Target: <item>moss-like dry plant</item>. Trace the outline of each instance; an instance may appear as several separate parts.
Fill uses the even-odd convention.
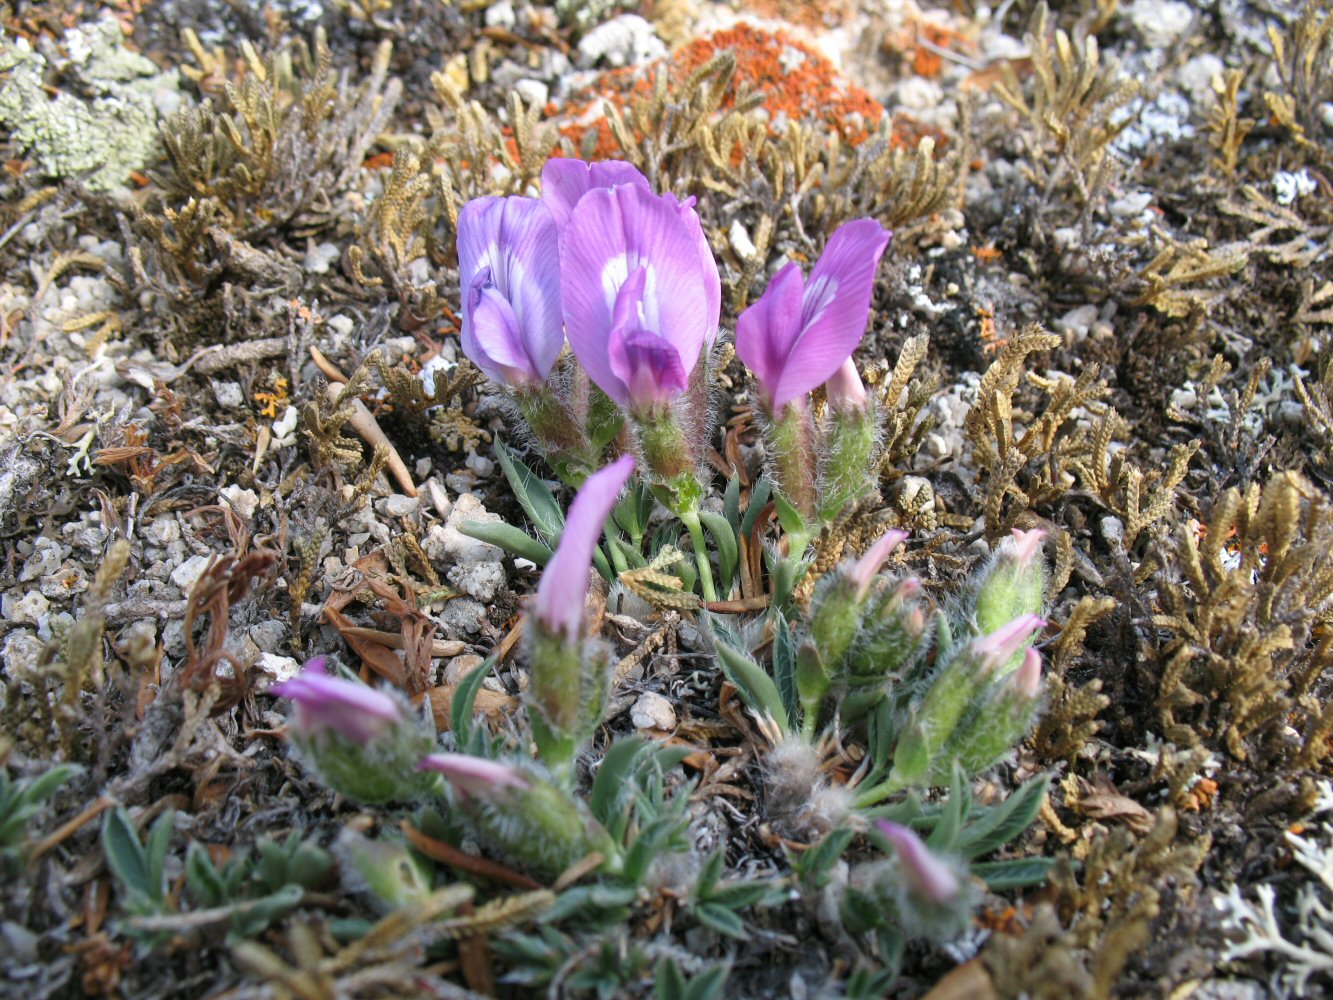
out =
[[[1268,766],[1311,766],[1327,753],[1325,738],[1333,727],[1324,677],[1333,659],[1333,641],[1327,632],[1333,588],[1333,517],[1321,492],[1295,472],[1276,473],[1266,484],[1228,490],[1217,499],[1207,524],[1178,526],[1169,564],[1156,577],[1161,612],[1152,616],[1152,625],[1165,634],[1154,653],[1160,665],[1160,715],[1165,737],[1182,745],[1220,745],[1240,761],[1260,753]]]

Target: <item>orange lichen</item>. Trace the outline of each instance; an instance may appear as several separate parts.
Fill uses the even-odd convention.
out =
[[[782,31],[768,31],[742,22],[691,42],[676,50],[666,67],[670,84],[679,87],[692,73],[726,50],[737,58],[733,89],[722,104],[723,111],[734,106],[736,95],[759,93],[772,130],[779,131],[788,120],[821,122],[855,145],[871,136],[887,112],[865,91],[844,79],[827,58]],[[636,96],[649,94],[659,64],[606,71],[592,85],[570,96],[563,105],[549,104],[546,113],[558,120],[561,132],[580,150],[586,134],[593,130],[597,136],[592,158],[608,158],[619,151],[601,110],[605,102],[627,109]],[[936,134],[907,117],[895,121],[894,142],[913,147],[925,134]]]
[[[255,402],[262,405],[260,412],[261,416],[268,418],[276,418],[280,410],[284,410],[290,401],[288,390],[288,379],[281,376],[275,376],[272,381],[272,391],[258,390],[254,391],[253,396]]]

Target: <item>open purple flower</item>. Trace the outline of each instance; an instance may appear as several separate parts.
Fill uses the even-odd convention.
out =
[[[536,593],[534,612],[538,622],[551,636],[561,636],[574,644],[581,638],[583,614],[589,588],[593,550],[621,490],[633,471],[635,463],[633,456],[625,455],[610,465],[589,476],[574,498],[556,551],[544,570]]]
[[[326,669],[327,657],[319,656],[310,660],[298,676],[273,686],[270,691],[295,703],[295,728],[300,736],[309,737],[323,730],[331,730],[363,746],[405,722],[399,703],[389,696],[366,685],[329,676]]]
[[[755,375],[766,403],[773,414],[832,377],[848,359],[864,335],[877,265],[892,235],[871,218],[847,222],[834,232],[806,282],[797,263],[789,263],[773,278],[762,297],[737,318],[736,353]]]
[[[645,176],[628,162],[611,160],[591,162],[565,158],[548,160],[542,172],[542,200],[548,206],[559,230],[563,233],[580,199],[591,190],[625,185],[636,186],[649,193],[652,187]],[[673,206],[695,242],[703,271],[703,293],[709,321],[708,332],[705,337],[705,347],[710,348],[718,330],[721,296],[720,277],[708,242],[694,208],[695,198],[679,199],[667,192],[661,198]]]
[[[464,353],[494,381],[513,387],[546,381],[564,343],[560,304],[560,271],[557,227],[548,207],[536,199],[517,197],[486,197],[470,200],[459,213],[457,242],[463,310],[461,336]]]
[[[582,367],[607,396],[634,412],[645,413],[683,394],[703,346],[715,335],[719,306],[711,291],[718,281],[715,261],[699,246],[702,233],[692,209],[669,196],[658,197],[639,184],[621,184],[584,193],[561,236],[560,266],[562,307],[570,344]]]
[[[579,200],[591,190],[626,185],[638,186],[647,191],[651,190],[648,180],[637,168],[625,161],[610,160],[591,162],[570,158],[554,158],[547,161],[541,173],[542,188],[541,199],[549,210],[559,231],[564,231]]]

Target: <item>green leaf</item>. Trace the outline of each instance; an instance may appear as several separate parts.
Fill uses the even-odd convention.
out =
[[[716,963],[694,976],[690,982],[685,995],[685,1000],[717,1000],[721,997],[730,972],[730,967],[728,963]]]
[[[150,899],[159,894],[153,891],[150,882],[150,868],[147,856],[127,810],[121,805],[107,813],[102,825],[101,840],[108,867],[128,892]]]
[[[748,539],[751,535],[754,525],[759,515],[767,504],[771,493],[771,482],[766,478],[761,478],[752,489],[744,517],[741,522],[739,536]]]
[[[855,837],[855,831],[849,828],[841,827],[830,832],[818,845],[792,861],[792,867],[802,880],[809,883],[816,889],[822,889],[827,882],[829,872]]]
[[[740,529],[741,523],[739,507],[740,481],[739,475],[733,475],[729,480],[724,494],[723,503],[724,515],[732,530],[734,536],[740,537]]]
[[[704,902],[691,908],[691,912],[700,923],[716,932],[735,939],[740,939],[746,936],[745,925],[739,916],[732,910],[716,903]]]
[[[187,850],[186,867],[187,884],[193,896],[205,907],[219,907],[230,901],[228,890],[206,847],[198,842],[192,842]]]
[[[564,514],[551,491],[539,477],[521,461],[515,457],[503,443],[497,441],[495,447],[499,463],[517,499],[530,520],[540,539],[553,549],[565,523]]]
[[[492,656],[470,672],[455,690],[450,712],[450,727],[455,736],[456,744],[460,747],[469,741],[473,725],[475,701],[482,684],[495,667],[495,658]]]
[[[589,807],[594,817],[606,827],[611,828],[622,811],[626,802],[634,795],[633,780],[640,756],[648,742],[640,736],[631,736],[614,742],[608,749],[599,768],[590,793]]]
[[[761,715],[766,715],[774,720],[784,735],[788,732],[787,713],[782,697],[774,680],[756,664],[749,654],[736,649],[724,642],[717,642],[715,646],[725,674],[736,686],[749,707]]]
[[[658,1000],[686,1000],[687,992],[687,983],[683,974],[675,960],[664,955],[656,965],[654,974],[655,980],[655,995]]]
[[[966,858],[978,857],[999,848],[1024,832],[1034,820],[1045,797],[1050,778],[1044,777],[1026,782],[1003,802],[986,810],[980,818],[964,827],[956,849]]]
[[[162,813],[154,823],[150,831],[146,848],[146,858],[148,865],[148,875],[154,891],[151,897],[155,902],[160,903],[165,895],[165,869],[171,839],[174,833],[174,811],[168,810]]]
[[[696,880],[694,894],[697,899],[709,899],[721,876],[725,859],[725,848],[720,848],[708,856],[700,870]]]
[[[983,879],[991,891],[1000,891],[1043,884],[1056,863],[1056,858],[1024,858],[994,862],[974,863],[970,866],[971,873]]]
[[[719,595],[728,595],[731,591],[732,583],[739,565],[739,551],[736,537],[731,526],[725,517],[708,511],[700,511],[699,516],[701,521],[718,544],[720,586]]]
[[[803,535],[805,531],[805,524],[801,515],[782,494],[778,493],[774,497],[779,524],[785,534],[792,535]]]
[[[954,765],[950,792],[935,827],[926,841],[927,847],[938,853],[953,853],[961,829],[964,817],[970,809],[971,795],[966,776],[955,761]]]
[[[780,613],[774,613],[775,628],[773,654],[773,673],[786,713],[789,726],[794,726],[798,717],[799,699],[796,678],[796,656],[794,643],[786,617]]]
[[[529,560],[539,566],[544,566],[550,559],[553,554],[553,549],[513,526],[502,522],[465,521],[458,525],[458,529],[461,533],[498,547],[512,556]]]
[[[39,806],[62,785],[83,769],[76,765],[55,765],[39,776],[21,783],[17,798],[23,806],[34,807]]]
[[[732,909],[740,909],[755,904],[769,893],[771,886],[769,882],[758,880],[742,880],[724,884],[714,887],[707,900]]]

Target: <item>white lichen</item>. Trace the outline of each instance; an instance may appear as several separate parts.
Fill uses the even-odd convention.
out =
[[[1333,979],[1333,911],[1328,903],[1333,901],[1333,823],[1323,822],[1305,836],[1288,831],[1285,836],[1296,861],[1312,875],[1297,891],[1293,913],[1280,913],[1273,885],[1263,883],[1256,887],[1257,902],[1244,897],[1238,885],[1232,885],[1226,895],[1217,898],[1214,903],[1223,914],[1222,927],[1232,940],[1220,957],[1227,962],[1268,954],[1280,964],[1274,978],[1274,987],[1283,995],[1303,997],[1323,992]],[[1320,781],[1313,816],[1333,812],[1333,785]]]

